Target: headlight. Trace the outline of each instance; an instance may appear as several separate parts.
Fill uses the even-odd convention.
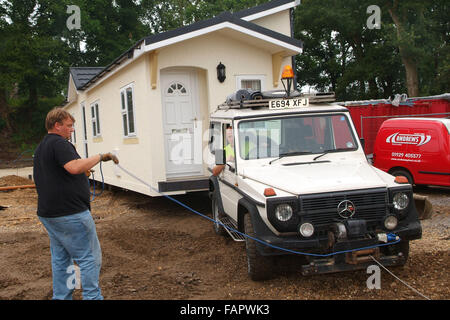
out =
[[[399,192],[394,194],[393,199],[394,208],[398,210],[402,210],[408,207],[409,201],[409,197],[406,193],[402,192]]]
[[[293,211],[292,207],[290,205],[286,204],[281,204],[277,206],[275,211],[275,215],[278,220],[283,222],[287,221],[292,217]]]
[[[305,223],[301,224],[299,230],[300,234],[304,237],[308,237],[312,236],[314,232],[314,228],[312,224],[307,222],[308,223]]]
[[[386,229],[391,230],[395,229],[396,228],[398,223],[398,219],[395,216],[391,215],[389,217],[388,215],[384,221],[384,225]]]

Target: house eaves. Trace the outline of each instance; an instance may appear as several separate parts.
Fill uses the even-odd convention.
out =
[[[144,40],[142,39],[141,39],[134,45],[122,54],[111,63],[105,67],[103,68],[97,68],[100,69],[93,77],[86,82],[79,88],[77,87],[78,90],[85,90],[93,84],[95,83],[106,74],[108,73],[126,61],[133,58],[134,56],[134,52],[135,50],[140,48]]]
[[[239,11],[233,14],[236,17],[242,19],[246,21],[250,21],[264,17],[268,15],[274,14],[284,10],[290,9],[295,7],[299,5],[301,1],[299,0],[275,0],[250,8]]]
[[[213,18],[206,20],[197,22],[187,26],[145,38],[145,51],[150,51],[203,35],[220,30],[228,29],[236,31],[267,42],[271,43],[289,50],[293,54],[297,54],[302,52],[303,43],[299,40],[290,37],[239,18],[229,12],[225,12]]]

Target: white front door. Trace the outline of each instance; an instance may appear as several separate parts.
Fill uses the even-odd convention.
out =
[[[197,78],[195,71],[181,70],[177,71],[167,71],[161,73],[162,91],[163,125],[164,133],[166,168],[166,178],[172,178],[202,175],[201,132],[199,117],[198,89]]]

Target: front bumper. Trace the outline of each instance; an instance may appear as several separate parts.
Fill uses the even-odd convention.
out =
[[[351,252],[350,253],[338,254],[332,257],[308,259],[308,264],[302,265],[301,268],[302,275],[308,275],[348,271],[359,270],[363,270],[372,265],[376,264],[375,260],[379,262],[384,266],[400,266],[406,264],[406,257],[403,255],[380,255],[380,251],[379,248]]]
[[[301,271],[303,275],[307,275],[348,271],[364,269],[371,265],[376,264],[375,259],[384,266],[400,266],[406,263],[407,257],[402,253],[393,254],[383,248],[395,245],[399,242],[393,242],[393,245],[381,243],[375,238],[367,239],[345,240],[330,244],[328,239],[322,239],[302,240],[290,238],[275,239],[274,237],[264,238],[259,239],[269,242],[271,245],[290,250],[289,252],[260,244],[257,245],[258,250],[261,255],[270,256],[290,254],[294,254],[293,250],[304,257],[305,264],[301,265]],[[413,229],[404,230],[403,235],[409,234],[413,234]],[[376,246],[381,244],[383,246]]]
[[[271,247],[258,242],[256,244],[259,255],[270,256],[294,254],[297,252],[307,258],[310,264],[302,267],[305,274],[334,272],[350,270],[362,269],[375,262],[370,256],[374,257],[384,265],[388,266],[401,265],[406,262],[405,257],[397,255],[384,255],[381,247],[371,248],[374,246],[382,244],[373,233],[368,233],[364,238],[335,240],[326,235],[320,236],[314,236],[310,238],[304,238],[297,234],[283,235],[279,236],[273,233],[266,225],[258,214],[253,213],[252,218],[257,238],[271,245]],[[422,228],[419,220],[403,220],[394,231],[380,231],[386,233],[392,233],[400,237],[401,241],[408,241],[422,238]],[[350,251],[352,252],[338,253],[343,251]]]
[[[330,238],[326,236],[314,236],[310,238],[302,238],[299,234],[283,236],[277,236],[265,225],[261,218],[257,215],[254,219],[254,223],[255,229],[258,239],[268,243],[273,246],[296,251],[307,250],[304,252],[313,252],[320,253],[334,249],[334,252],[341,251],[335,248],[334,243],[330,243]],[[395,230],[389,231],[381,231],[387,233],[392,233],[400,237],[401,240],[408,241],[418,239],[420,239],[422,235],[422,228],[419,220],[417,220],[412,222],[401,224]],[[362,248],[379,244],[378,240],[374,237],[371,239],[362,239],[342,241],[338,243],[347,250]],[[261,243],[257,243],[258,252],[262,255],[278,255],[289,254],[289,252],[267,246]]]

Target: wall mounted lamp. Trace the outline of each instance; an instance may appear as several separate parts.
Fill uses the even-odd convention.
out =
[[[219,81],[219,82],[223,83],[225,81],[226,77],[226,69],[225,65],[224,65],[220,62],[217,66],[217,77]]]

